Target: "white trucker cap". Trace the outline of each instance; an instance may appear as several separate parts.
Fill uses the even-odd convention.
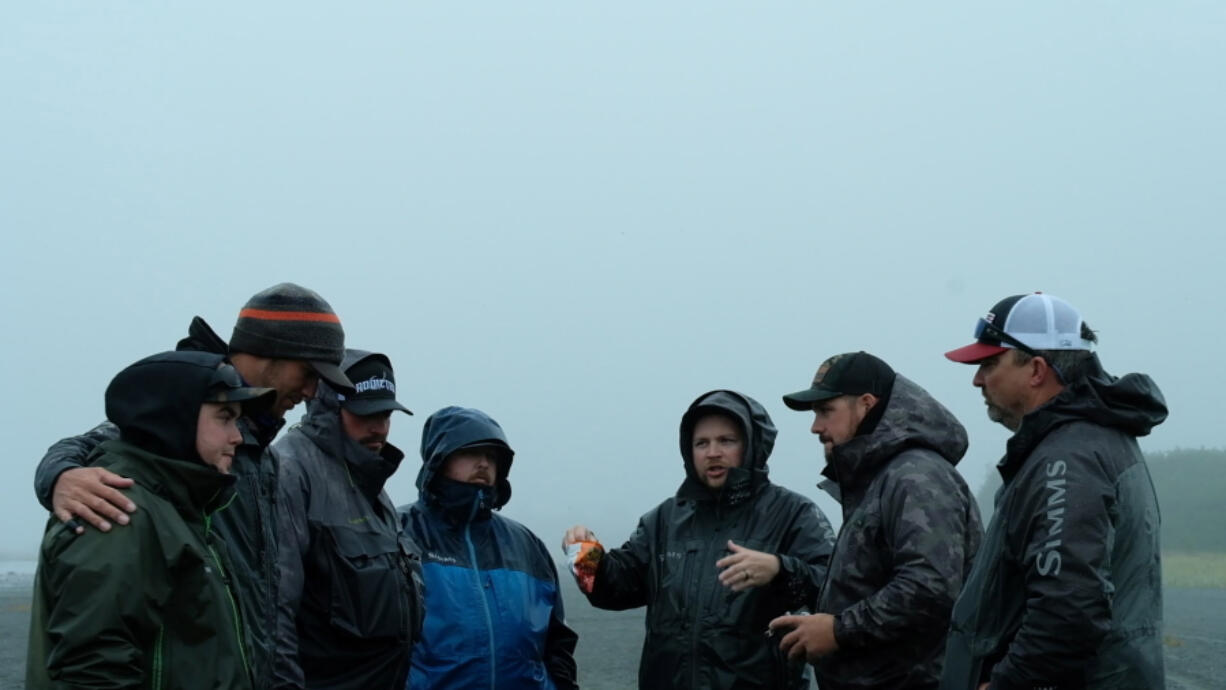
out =
[[[949,360],[964,363],[976,363],[1010,349],[1019,349],[1032,353],[1039,350],[1074,350],[1093,351],[1093,343],[1081,337],[1082,319],[1077,309],[1061,298],[1037,292],[1032,294],[1016,295],[1001,300],[976,324],[974,334],[976,341],[972,344],[944,353]]]

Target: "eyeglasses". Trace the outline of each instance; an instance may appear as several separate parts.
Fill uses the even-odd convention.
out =
[[[1032,356],[1040,356],[1037,351],[1027,345],[981,317],[978,321],[975,328],[974,337],[978,340],[982,338],[985,334],[990,338],[995,339],[1003,343],[1007,343],[1024,352]]]

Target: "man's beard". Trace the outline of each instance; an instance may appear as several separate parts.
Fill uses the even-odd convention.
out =
[[[372,436],[364,437],[359,443],[364,447],[374,452],[379,452],[386,443],[386,436],[374,435]]]
[[[987,414],[990,420],[1002,424],[1012,431],[1016,431],[1020,426],[1020,418],[1015,417],[1002,407],[994,404],[989,401],[987,404]]]

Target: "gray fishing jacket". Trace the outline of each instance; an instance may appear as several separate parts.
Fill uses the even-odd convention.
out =
[[[349,438],[342,429],[337,395],[322,381],[302,423],[294,426],[271,448],[279,466],[278,520],[280,575],[274,688],[327,688],[331,689],[404,688],[411,650],[423,617],[421,564],[410,538],[404,534],[395,509],[382,486],[397,469],[405,454],[388,443],[378,455]],[[348,349],[342,367],[346,368],[370,353]]]
[[[955,468],[968,446],[966,430],[946,408],[909,379],[898,374],[875,429],[834,447],[823,474],[829,478],[822,486],[840,500],[844,520],[816,611],[835,615],[835,637],[840,648],[815,664],[822,690],[861,688],[890,689],[934,687],[939,678],[949,615],[981,541],[983,531],[974,497]]]
[[[1162,605],[1159,507],[1149,473],[1136,440],[1166,419],[1167,409],[1161,392],[1149,377],[1133,373],[1117,379],[1104,373],[1096,358],[1089,378],[1071,385],[1045,405],[1025,416],[998,467],[1004,481],[996,496],[995,511],[978,561],[954,610],[942,689],[969,690],[990,679],[993,689],[1037,688],[1148,689],[1165,687],[1161,637]]]

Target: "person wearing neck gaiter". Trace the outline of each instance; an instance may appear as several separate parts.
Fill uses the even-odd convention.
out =
[[[572,690],[578,687],[574,651],[578,635],[566,625],[556,568],[543,543],[526,526],[497,513],[511,498],[510,472],[515,455],[501,426],[482,410],[449,406],[431,415],[424,424],[421,445],[422,466],[416,481],[420,500],[399,509],[404,530],[420,548],[425,585],[425,617],[420,638],[413,647],[408,687],[417,690],[464,688],[530,688]]]

